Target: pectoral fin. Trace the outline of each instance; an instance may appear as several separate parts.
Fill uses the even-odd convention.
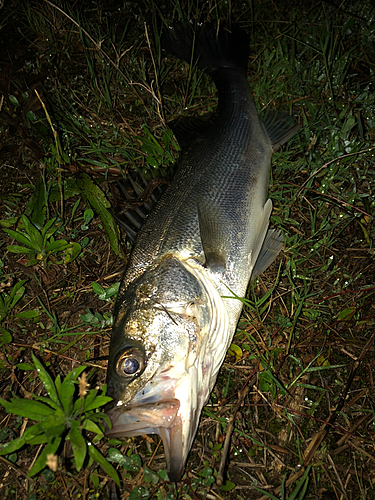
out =
[[[301,123],[296,123],[295,118],[287,112],[273,111],[267,111],[260,114],[259,118],[272,144],[272,150],[275,151],[283,144],[297,133],[301,127]]]
[[[227,247],[228,227],[229,222],[220,213],[210,205],[209,205],[203,201],[198,206],[198,214],[200,235],[205,257],[205,264],[209,269],[214,270],[225,269],[228,255]]]
[[[279,230],[271,229],[267,233],[255,264],[252,274],[252,280],[258,276],[266,270],[276,258],[278,254],[281,250],[283,246],[284,242],[284,238]]]

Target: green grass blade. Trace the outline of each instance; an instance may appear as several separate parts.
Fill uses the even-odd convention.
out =
[[[88,204],[90,204],[99,216],[102,222],[110,243],[111,247],[116,254],[117,255],[124,259],[125,257],[120,240],[120,235],[118,227],[109,211],[110,205],[103,192],[93,181],[88,175],[83,173],[78,176],[77,183],[82,195]]]

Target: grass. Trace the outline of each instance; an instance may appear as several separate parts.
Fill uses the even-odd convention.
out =
[[[62,498],[108,498],[114,491],[109,464],[115,467],[122,483],[118,498],[246,499],[257,498],[364,499],[374,497],[374,418],[373,345],[375,276],[374,257],[375,116],[374,69],[375,10],[370,0],[357,3],[262,2],[181,1],[117,3],[5,2],[0,23],[1,58],[6,69],[0,76],[0,156],[1,168],[0,239],[0,398],[45,398],[32,356],[57,380],[68,380],[84,366],[92,390],[104,384],[106,363],[99,358],[108,353],[114,295],[130,248],[106,209],[120,203],[114,184],[129,170],[150,180],[154,175],[170,178],[179,151],[166,123],[182,114],[205,114],[217,106],[213,83],[193,68],[161,53],[159,25],[190,17],[213,21],[229,19],[240,24],[251,36],[248,78],[259,111],[276,108],[297,112],[303,125],[299,134],[274,155],[269,193],[275,208],[270,222],[285,234],[285,249],[274,265],[250,285],[238,329],[210,400],[204,411],[183,480],[175,486],[167,481],[162,446],[156,437],[130,439],[124,443],[96,438],[96,448],[108,461],[78,452],[78,447],[63,438],[52,463],[31,478],[26,474],[40,466],[44,443],[21,447],[0,458],[0,496],[7,499]],[[22,437],[36,420],[1,410],[0,444]],[[236,418],[222,486],[216,483],[231,415]],[[76,443],[89,442],[94,436],[76,415]],[[233,412],[243,396],[243,405]]]

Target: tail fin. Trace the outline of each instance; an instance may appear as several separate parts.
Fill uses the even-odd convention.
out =
[[[247,68],[249,39],[248,35],[237,25],[233,25],[230,29],[221,26],[217,28],[212,23],[206,23],[195,27],[191,24],[183,24],[179,23],[162,35],[161,43],[163,48],[173,55],[188,62],[197,62],[199,69],[203,70],[210,75],[216,70],[222,68],[234,68],[241,69],[246,73]]]

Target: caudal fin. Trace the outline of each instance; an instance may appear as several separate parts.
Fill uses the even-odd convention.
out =
[[[230,28],[221,26],[217,27],[210,23],[205,23],[201,25],[185,24],[179,23],[162,35],[161,42],[163,48],[173,55],[188,62],[198,63],[198,68],[209,74],[220,68],[233,68],[242,69],[245,73],[247,69],[248,56],[249,38],[247,34],[235,24]]]

